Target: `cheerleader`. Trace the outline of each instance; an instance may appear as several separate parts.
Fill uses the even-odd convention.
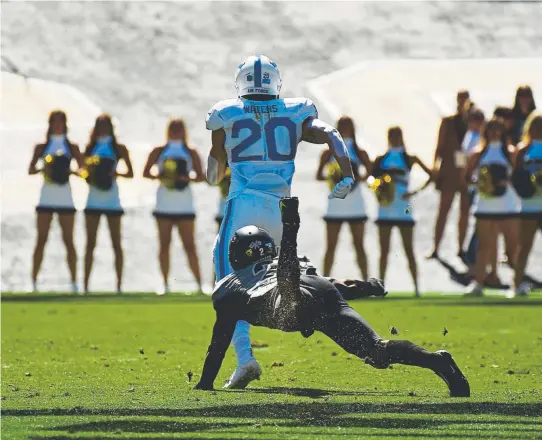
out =
[[[377,223],[379,230],[379,237],[381,253],[380,258],[380,277],[383,281],[386,273],[390,242],[391,231],[394,226],[398,227],[401,235],[404,249],[408,260],[409,268],[414,283],[415,293],[419,297],[419,291],[416,261],[413,246],[413,231],[415,223],[409,198],[413,195],[426,188],[432,181],[430,169],[416,156],[407,155],[405,147],[401,127],[391,127],[388,131],[388,141],[389,145],[387,153],[377,158],[374,162],[368,182],[370,187],[376,194],[379,204]],[[430,178],[418,191],[408,192],[411,168],[415,164],[419,165]]]
[[[514,290],[509,292],[509,296],[526,296],[530,288],[529,284],[522,282],[528,258],[535,238],[536,230],[542,227],[542,113],[533,112],[525,124],[523,142],[519,144],[520,149],[517,156],[514,177],[514,184],[521,199],[519,238],[519,249],[517,261],[515,267]]]
[[[497,251],[498,235],[502,233],[511,259],[510,263],[514,265],[516,260],[517,226],[515,219],[518,214],[518,199],[511,186],[510,180],[516,157],[516,151],[514,147],[506,143],[505,132],[502,120],[498,118],[492,118],[485,127],[480,146],[476,148],[469,158],[466,171],[468,176],[473,175],[476,182],[478,196],[475,201],[474,214],[476,221],[476,233],[479,241],[476,258],[475,269],[475,280],[467,287],[466,296],[482,296],[487,264],[497,269]]]
[[[44,178],[40,194],[39,204],[36,208],[37,216],[37,239],[33,255],[32,281],[33,291],[37,291],[37,280],[43,258],[44,250],[53,216],[52,214],[57,213],[62,234],[62,238],[67,251],[67,261],[71,277],[72,287],[72,292],[77,293],[78,289],[76,278],[77,257],[74,242],[74,220],[76,211],[73,200],[69,181],[71,160],[75,159],[79,168],[82,164],[82,158],[78,146],[70,142],[67,137],[67,116],[63,111],[55,110],[50,113],[45,143],[36,145],[33,154],[28,171],[31,176],[42,172]],[[38,160],[43,163],[42,168],[37,168]]]
[[[326,224],[326,248],[323,265],[324,276],[329,276],[333,265],[336,248],[341,227],[344,222],[348,223],[352,235],[353,245],[356,253],[357,263],[364,279],[368,279],[367,259],[364,247],[364,224],[367,218],[362,189],[360,184],[366,177],[362,178],[359,173],[360,166],[364,166],[365,170],[370,170],[371,163],[366,151],[358,147],[355,136],[355,128],[353,120],[349,117],[343,116],[337,122],[337,128],[344,140],[351,161],[356,183],[349,194],[344,200],[338,199],[329,200],[324,220]],[[321,155],[316,177],[320,181],[328,181],[331,190],[342,178],[342,173],[330,150],[326,150]]]
[[[85,210],[86,242],[84,286],[86,294],[89,289],[89,281],[93,263],[93,254],[96,244],[97,233],[101,215],[106,215],[115,257],[115,265],[117,280],[116,290],[117,294],[121,294],[121,289],[123,270],[123,251],[121,241],[121,218],[124,212],[121,205],[116,177],[134,178],[132,165],[127,147],[117,142],[111,117],[104,113],[97,118],[84,154],[85,166],[83,174],[89,185],[89,191]],[[128,170],[124,173],[118,173],[117,168],[118,163],[122,159],[125,163]]]
[[[148,158],[143,174],[145,178],[160,180],[156,198],[156,206],[153,213],[157,222],[159,237],[159,261],[164,283],[163,289],[158,290],[156,294],[164,294],[169,292],[168,280],[170,264],[170,248],[173,225],[177,227],[188,261],[191,270],[198,284],[198,289],[202,293],[201,276],[195,241],[195,211],[191,185],[190,182],[201,182],[205,180],[200,158],[196,150],[187,144],[187,135],[184,120],[176,119],[169,122],[167,134],[168,141],[166,145],[154,148]],[[156,164],[158,172],[150,172]]]

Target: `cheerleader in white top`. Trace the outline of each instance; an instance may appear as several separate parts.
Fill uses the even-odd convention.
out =
[[[90,277],[93,263],[93,254],[95,247],[100,219],[103,214],[107,218],[115,259],[115,265],[117,280],[117,294],[121,293],[123,269],[123,252],[121,238],[121,218],[124,213],[120,201],[118,186],[116,181],[117,177],[133,178],[133,169],[128,150],[126,146],[117,142],[111,117],[105,113],[97,118],[91,134],[89,143],[84,154],[85,166],[82,174],[89,184],[89,191],[85,210],[86,230],[86,241],[85,267],[84,290],[88,293]],[[126,173],[118,173],[117,168],[119,160],[124,160],[127,169]]]
[[[517,224],[516,219],[519,211],[518,198],[511,184],[511,177],[516,158],[516,148],[507,144],[502,119],[498,118],[492,118],[485,127],[481,143],[469,157],[466,171],[468,176],[472,176],[476,183],[478,195],[474,205],[474,215],[477,221],[476,230],[479,242],[477,252],[475,268],[475,280],[467,287],[466,296],[483,296],[483,284],[487,274],[487,265],[497,268],[497,246],[499,234],[503,234],[509,254],[510,263],[514,266],[517,255]]]
[[[542,229],[542,113],[533,112],[525,123],[523,141],[519,145],[520,149],[517,157],[513,180],[514,185],[521,199],[519,237],[519,250],[515,270],[514,287],[513,291],[509,292],[509,296],[526,296],[530,289],[529,284],[523,281],[526,265],[535,237],[537,229]]]
[[[170,248],[173,226],[177,227],[188,261],[190,268],[201,292],[201,276],[199,262],[195,242],[195,211],[191,183],[205,180],[200,158],[196,150],[187,144],[187,135],[184,122],[178,118],[169,122],[167,133],[168,141],[166,145],[154,148],[148,158],[143,174],[145,178],[161,180],[157,191],[156,204],[153,214],[157,221],[159,237],[159,261],[164,283],[163,289],[158,289],[157,294],[163,294],[169,291],[168,282],[170,262]]]
[[[36,145],[33,154],[28,171],[31,176],[42,172],[44,178],[40,194],[39,202],[36,208],[37,216],[37,240],[33,255],[32,282],[34,291],[37,291],[37,280],[43,258],[44,250],[53,216],[57,213],[63,239],[67,252],[67,261],[71,277],[73,293],[77,293],[76,273],[77,259],[73,236],[74,228],[75,208],[68,176],[73,173],[69,168],[73,159],[77,162],[79,168],[82,164],[82,157],[77,145],[70,142],[67,137],[67,117],[63,111],[55,110],[49,114],[48,128],[45,143]],[[42,166],[38,168],[38,162],[42,162]]]
[[[364,279],[369,279],[367,264],[367,259],[364,247],[364,235],[365,223],[367,219],[365,202],[362,191],[361,184],[366,178],[360,176],[359,169],[362,165],[366,171],[370,169],[371,163],[366,151],[358,147],[355,136],[355,128],[353,120],[349,117],[343,116],[337,122],[337,128],[345,143],[351,163],[354,175],[355,183],[350,192],[343,200],[334,198],[328,200],[327,210],[324,216],[324,220],[326,224],[326,248],[323,265],[323,276],[329,276],[333,265],[337,243],[342,224],[348,223],[352,236],[352,240],[357,259],[357,263]],[[330,150],[325,150],[321,155],[316,177],[320,181],[327,181],[331,190],[343,177],[339,166]]]
[[[419,296],[417,266],[413,246],[413,231],[415,223],[412,212],[410,197],[427,187],[432,181],[431,172],[427,166],[423,164],[417,156],[408,155],[405,149],[402,131],[400,127],[391,127],[388,131],[388,150],[386,154],[375,159],[368,182],[370,187],[374,192],[379,203],[378,216],[376,222],[379,229],[379,238],[381,251],[380,260],[380,279],[385,280],[390,243],[391,230],[395,227],[399,228],[411,275],[413,279],[416,296]],[[415,164],[419,165],[430,177],[421,188],[412,192],[408,191],[411,167]]]

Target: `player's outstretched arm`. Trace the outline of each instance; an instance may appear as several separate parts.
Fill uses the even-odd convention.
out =
[[[302,140],[312,143],[319,144],[327,144],[340,167],[344,178],[336,185],[329,197],[330,198],[339,198],[344,199],[350,191],[354,181],[354,177],[351,164],[346,147],[342,138],[338,131],[327,123],[315,118],[309,118],[303,123],[302,132]]]
[[[229,309],[217,309],[217,318],[213,330],[211,344],[209,345],[200,381],[195,388],[205,390],[212,390],[217,375],[220,369],[228,347],[232,339],[237,319],[229,315]]]
[[[283,227],[283,231],[277,269],[277,283],[280,294],[288,301],[294,301],[299,294],[300,290],[300,266],[297,251],[297,235],[299,228],[300,220],[298,210],[299,201],[297,197],[281,198],[279,203]]]
[[[225,133],[223,129],[212,130],[212,147],[208,157],[208,163],[206,173],[206,178],[209,184],[214,185],[218,185],[223,178],[227,167],[227,156],[225,148]]]
[[[382,297],[386,296],[388,292],[384,285],[383,281],[375,278],[371,278],[367,281],[350,279],[338,280],[331,278],[329,280],[337,289],[345,300],[351,300],[370,297],[373,296],[378,297]]]

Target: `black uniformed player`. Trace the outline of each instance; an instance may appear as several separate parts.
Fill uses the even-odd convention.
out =
[[[349,306],[340,292],[350,292],[357,296],[382,295],[385,291],[382,284],[375,279],[369,282],[353,281],[342,283],[313,274],[315,269],[299,260],[297,254],[297,234],[299,227],[298,198],[283,198],[280,202],[283,226],[280,254],[277,260],[275,244],[267,232],[255,226],[249,226],[239,229],[232,238],[229,248],[229,260],[235,272],[222,279],[216,286],[213,296],[216,319],[201,378],[195,388],[210,390],[218,373],[238,320],[247,320],[251,325],[263,326],[288,332],[300,332],[305,338],[317,331],[324,333],[349,353],[354,354],[375,368],[385,368],[394,363],[423,367],[432,370],[447,383],[451,396],[466,397],[470,395],[469,384],[448,352],[442,350],[432,353],[406,340],[385,340],[376,334],[360,315]]]

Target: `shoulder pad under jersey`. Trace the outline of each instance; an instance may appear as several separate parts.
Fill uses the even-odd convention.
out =
[[[220,101],[213,106],[209,111],[206,118],[206,128],[209,130],[217,130],[228,126],[228,120],[232,117],[231,113],[237,113],[242,111],[243,107],[242,102],[238,99],[229,99]]]
[[[311,99],[302,97],[296,98],[284,98],[283,100],[286,108],[294,112],[296,118],[301,122],[309,118],[318,118],[318,113],[315,105]]]

